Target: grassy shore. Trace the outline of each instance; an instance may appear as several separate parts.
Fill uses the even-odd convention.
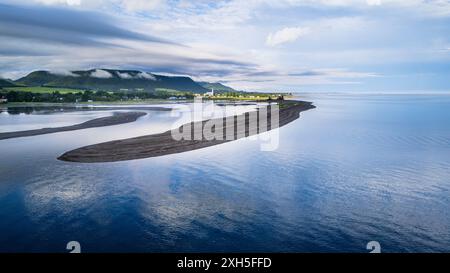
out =
[[[40,107],[50,106],[52,107],[56,106],[67,107],[81,106],[85,107],[91,105],[95,106],[98,105],[141,105],[156,104],[173,103],[174,101],[162,99],[149,99],[147,100],[143,100],[121,101],[105,101],[83,102],[73,103],[69,102],[65,103],[43,102],[10,102],[6,104],[0,104],[0,108],[3,107],[35,107],[33,106]],[[185,101],[187,100],[182,100]]]
[[[47,87],[4,87],[3,90],[6,91],[27,92],[44,94],[45,93],[49,93],[58,92],[61,94],[76,93],[83,92],[86,90],[80,89],[67,88]]]

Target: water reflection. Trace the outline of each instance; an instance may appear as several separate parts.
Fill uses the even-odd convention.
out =
[[[155,158],[112,163],[81,164],[56,161],[56,157],[65,151],[98,142],[165,131],[177,118],[166,112],[149,111],[148,115],[133,123],[36,137],[2,141],[2,156],[0,160],[0,251],[65,251],[65,243],[71,240],[81,241],[84,251],[140,251],[144,252],[217,251],[281,251],[285,252],[314,251],[364,252],[367,241],[378,240],[385,252],[434,251],[449,251],[450,229],[450,163],[447,158],[450,153],[449,97],[432,96],[423,98],[391,96],[374,97],[348,96],[342,98],[328,95],[310,98],[319,108],[303,113],[300,119],[280,129],[280,148],[272,152],[260,152],[260,143],[246,139],[190,152]],[[75,113],[65,113],[67,118],[76,117]]]

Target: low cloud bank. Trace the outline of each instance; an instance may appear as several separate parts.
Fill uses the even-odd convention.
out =
[[[107,71],[99,69],[97,69],[90,74],[91,77],[100,78],[111,78],[112,76],[112,74]]]

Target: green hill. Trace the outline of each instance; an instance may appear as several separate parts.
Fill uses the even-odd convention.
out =
[[[14,84],[12,81],[5,79],[1,79],[0,77],[0,88],[5,87],[14,87],[18,85]]]
[[[205,88],[209,90],[214,89],[214,91],[225,92],[236,92],[236,90],[228,86],[222,84],[218,82],[214,83],[206,82],[196,82],[200,85]]]
[[[81,89],[112,91],[142,91],[153,92],[157,89],[171,89],[186,92],[203,93],[209,91],[188,77],[155,75],[150,73],[133,70],[92,69],[83,71],[74,71],[62,74],[53,73],[48,71],[35,71],[22,78],[18,79],[15,83],[30,86],[55,87]]]

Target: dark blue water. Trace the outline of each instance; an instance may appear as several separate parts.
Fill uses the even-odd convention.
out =
[[[165,130],[174,119],[164,112],[153,112],[136,123],[41,136],[0,141],[0,251],[65,251],[66,243],[73,240],[79,241],[84,252],[110,251],[141,252],[223,251],[290,252],[366,252],[367,241],[379,241],[384,252],[429,252],[450,251],[450,95],[309,95],[302,98],[313,101],[318,108],[301,114],[301,118],[280,129],[280,147],[272,152],[262,152],[260,142],[246,139],[191,152],[157,158],[114,163],[80,164],[56,161],[56,157],[67,150],[96,142]],[[3,114],[0,118],[3,122],[10,116]]]

